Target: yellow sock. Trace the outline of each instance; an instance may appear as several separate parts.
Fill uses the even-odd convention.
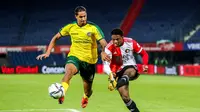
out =
[[[83,98],[87,98],[88,100],[88,98],[89,97],[84,94]]]
[[[65,82],[62,82],[62,85],[64,89],[65,92],[65,94],[69,86],[69,84]]]

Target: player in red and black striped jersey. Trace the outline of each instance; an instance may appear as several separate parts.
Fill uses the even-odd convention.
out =
[[[110,62],[106,61],[104,61],[104,72],[109,75],[110,81],[109,89],[112,90],[114,90],[115,86],[116,88],[119,92],[119,93],[127,107],[131,112],[139,112],[139,110],[136,105],[134,101],[130,98],[129,93],[129,81],[137,79],[139,75],[137,68],[137,66],[134,55],[132,54],[136,53],[141,55],[142,56],[143,64],[143,71],[146,72],[148,68],[147,63],[148,65],[148,55],[146,51],[134,40],[132,38],[124,37],[123,36],[123,31],[120,29],[115,29],[111,32],[112,38],[112,39],[108,45],[106,47],[105,52],[110,56],[111,60]]]

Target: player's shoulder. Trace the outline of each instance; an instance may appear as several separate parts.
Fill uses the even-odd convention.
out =
[[[129,37],[125,37],[123,38],[124,42],[125,42],[131,43],[135,40]]]
[[[93,22],[89,21],[87,21],[88,26],[91,27],[92,27],[93,31],[101,34],[102,37],[104,37],[104,34],[102,30],[98,25]]]
[[[124,42],[133,43],[137,43],[137,41],[130,37],[124,37]]]
[[[109,50],[114,48],[114,45],[112,41],[111,41],[107,44],[106,48],[110,49]]]
[[[97,24],[91,21],[87,21],[87,25],[88,24],[92,26],[99,26]]]
[[[87,24],[92,27],[94,27],[98,29],[100,29],[100,28],[96,23],[89,21],[87,21]]]

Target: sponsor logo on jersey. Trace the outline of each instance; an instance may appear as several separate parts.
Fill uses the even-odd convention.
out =
[[[71,35],[78,35],[78,33],[71,33]]]

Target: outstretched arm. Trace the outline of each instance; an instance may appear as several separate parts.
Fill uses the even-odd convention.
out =
[[[143,67],[142,65],[143,69],[143,72],[147,72],[148,70],[148,53],[143,49],[140,53],[141,56],[143,61]]]
[[[146,72],[147,72],[148,68],[148,63],[149,57],[147,52],[134,40],[133,41],[133,48],[136,53],[140,54],[141,58],[142,56],[143,66],[143,71]]]
[[[149,57],[147,52],[143,49],[142,50],[139,54],[141,55],[143,62],[144,65],[147,65],[148,63],[148,59]]]
[[[66,36],[69,35],[69,31],[72,25],[73,24],[69,24],[61,28],[59,32],[53,36],[53,37],[50,42],[47,50],[46,53],[42,54],[38,56],[37,57],[38,60],[42,60],[42,58],[46,58],[49,57],[50,54],[52,49],[53,49],[56,44],[56,41],[62,37],[62,36]]]
[[[54,35],[49,44],[47,51],[43,54],[40,55],[35,58],[38,60],[42,60],[42,58],[46,58],[49,57],[50,54],[52,49],[53,49],[56,44],[56,42],[60,37],[61,39],[61,34],[60,33],[56,33],[58,34]]]
[[[56,44],[56,41],[61,38],[61,34],[59,33],[58,33],[55,35],[54,36],[51,40],[47,50],[46,53],[49,54],[50,54],[52,49],[53,49]]]

